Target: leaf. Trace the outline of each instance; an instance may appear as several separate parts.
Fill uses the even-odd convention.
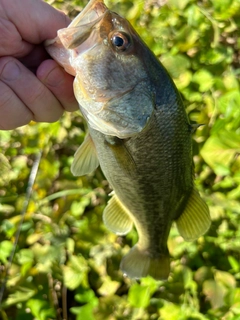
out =
[[[136,283],[130,287],[130,289],[128,295],[128,300],[131,306],[132,305],[133,307],[142,308],[146,308],[149,304],[150,303],[151,291],[149,287],[147,286],[142,286]]]
[[[233,275],[230,274],[230,273],[218,270],[215,270],[215,278],[216,282],[222,283],[224,286],[232,290],[236,287],[236,281]]]
[[[179,315],[181,315],[181,307],[179,305],[166,301],[164,305],[161,309],[161,319],[166,320],[170,320],[168,319],[174,320],[178,320],[180,319]]]
[[[214,79],[211,73],[204,69],[200,69],[202,70],[198,70],[193,76],[192,81],[198,84],[199,85],[199,89],[201,92],[205,92],[211,89],[214,83]]]
[[[16,305],[17,303],[27,301],[36,293],[34,289],[32,289],[24,287],[18,287],[15,291],[14,293],[10,294],[9,295],[7,299],[2,303],[2,307],[4,308],[8,307],[12,305]]]
[[[80,201],[73,201],[71,205],[71,209],[70,209],[73,216],[77,217],[81,216],[84,212],[86,207],[90,204],[90,197],[82,197]]]
[[[7,171],[11,170],[11,166],[8,160],[4,155],[0,153],[0,173],[1,175]]]
[[[91,304],[87,304],[81,307],[74,307],[70,308],[70,310],[73,314],[77,315],[76,320],[84,320],[82,319],[91,320],[96,320],[96,319],[93,314],[93,310],[95,306]],[[98,300],[96,299],[95,301],[97,302]]]
[[[192,79],[192,74],[191,72],[187,70],[187,71],[181,73],[181,75],[179,75],[179,78],[175,79],[175,82],[178,89],[181,90],[187,87],[190,83]]]
[[[93,290],[91,290],[80,288],[80,293],[76,294],[75,297],[76,301],[81,303],[87,303],[83,306],[79,307],[74,307],[69,310],[72,312],[72,313],[77,315],[77,319],[81,320],[84,319],[95,320],[93,313],[94,308],[98,305],[98,300]]]
[[[205,280],[203,284],[203,292],[206,296],[208,300],[209,300],[211,304],[213,309],[221,308],[224,304],[224,298],[227,291],[223,284],[217,282],[213,280]]]
[[[7,263],[8,258],[10,255],[12,251],[13,247],[13,243],[7,240],[3,240],[5,241],[0,242],[0,261],[4,262],[2,263]]]
[[[240,266],[239,261],[232,256],[230,256],[229,255],[228,260],[234,272],[239,272],[240,270]]]
[[[103,296],[106,296],[115,294],[115,293],[120,286],[120,283],[116,281],[113,281],[110,277],[106,277],[101,287],[98,289],[98,293]]]
[[[213,277],[213,274],[211,268],[209,267],[203,266],[199,268],[195,273],[195,280],[200,284],[202,284],[205,280],[210,279],[214,278]]]
[[[141,279],[141,285],[145,287],[148,287],[149,290],[151,295],[153,295],[159,286],[159,281],[154,280],[152,277],[148,276],[149,277],[145,277]]]
[[[169,0],[168,3],[170,7],[176,8],[180,10],[183,10],[187,5],[190,1],[191,0],[180,0],[182,1],[176,0]]]
[[[181,76],[190,66],[190,64],[189,60],[185,56],[180,54],[173,56],[169,54],[164,54],[166,55],[162,55],[161,59],[163,64],[166,68],[173,78],[177,78]]]
[[[18,262],[22,265],[21,269],[21,273],[24,277],[28,271],[32,266],[34,261],[34,256],[33,252],[29,249],[21,249],[16,255]]]
[[[64,285],[68,288],[72,290],[76,289],[83,281],[86,277],[88,272],[88,267],[85,259],[82,257],[71,256],[67,265],[68,266],[63,265],[62,268],[63,271]]]
[[[201,154],[205,162],[214,170],[217,175],[227,175],[229,172],[229,167],[236,154],[236,153],[240,152],[240,136],[233,133],[227,132],[224,134],[211,136],[204,145],[201,151]]]
[[[55,318],[56,316],[56,311],[52,308],[49,305],[46,301],[38,299],[30,299],[27,303],[27,307],[30,308],[32,315],[34,315],[35,316],[37,320],[48,320],[51,318]]]
[[[200,62],[205,64],[208,65],[212,65],[221,63],[225,59],[229,56],[230,53],[225,49],[221,48],[217,48],[215,49],[210,49],[201,53]]]
[[[59,258],[59,254],[61,251],[61,247],[56,248],[52,246],[48,245],[40,245],[39,243],[35,243],[31,248],[35,258],[38,262],[40,266],[41,264],[44,269],[44,266],[46,270],[51,267],[52,263]]]
[[[224,94],[217,99],[216,104],[220,112],[224,114],[225,118],[233,117],[239,115],[239,114],[240,94],[238,89],[236,90],[232,90]]]
[[[228,193],[228,198],[231,199],[236,199],[236,200],[240,198],[240,184],[239,186],[229,192]]]

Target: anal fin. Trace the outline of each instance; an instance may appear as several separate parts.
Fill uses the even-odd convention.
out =
[[[139,279],[143,277],[150,276],[157,280],[165,280],[168,278],[170,270],[170,260],[168,252],[159,255],[155,257],[150,256],[149,252],[146,250],[142,250],[138,247],[137,243],[121,261],[120,269],[122,270],[123,274],[131,278],[135,279]]]
[[[116,195],[113,195],[111,199],[109,201],[103,213],[103,221],[107,228],[113,232],[118,235],[124,235],[131,231],[133,224],[133,223],[128,213],[126,208],[122,205],[121,201],[118,199]]]
[[[73,162],[71,167],[71,171],[74,176],[80,176],[88,174],[92,172],[98,167],[99,163],[96,152],[91,136],[87,134],[83,142],[75,153]]]
[[[203,235],[209,228],[211,224],[209,209],[207,205],[200,196],[197,190],[194,188],[189,198],[185,208],[183,212],[177,220],[176,222],[178,230],[182,237],[187,241],[191,241],[196,239]]]

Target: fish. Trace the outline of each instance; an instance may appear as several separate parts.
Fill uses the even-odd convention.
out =
[[[190,124],[180,95],[173,81],[164,67],[127,20],[109,9],[102,0],[91,0],[79,15],[65,28],[58,31],[57,37],[46,41],[46,50],[65,70],[74,76],[74,93],[79,104],[80,110],[89,128],[84,141],[75,154],[71,169],[74,176],[81,176],[93,172],[99,165],[113,190],[111,197],[103,212],[103,220],[107,228],[118,235],[125,236],[134,226],[138,234],[138,241],[123,258],[119,266],[123,274],[133,279],[150,276],[157,280],[168,279],[170,272],[170,258],[167,242],[171,227],[174,221],[181,236],[187,241],[193,241],[206,233],[211,224],[209,209],[194,185],[194,168],[192,150],[192,133],[195,127]]]

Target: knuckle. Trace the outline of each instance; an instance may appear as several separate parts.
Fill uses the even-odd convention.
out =
[[[32,88],[32,92],[28,94],[28,103],[29,105],[33,104],[33,105],[38,103],[39,102],[45,103],[44,102],[47,94],[46,89],[43,85],[39,84],[38,86],[37,84]]]
[[[1,82],[0,83],[0,110],[11,104],[12,97],[11,92],[10,92],[8,87]]]
[[[9,42],[9,40],[12,40],[13,36],[13,28],[11,22],[6,19],[2,19],[1,17],[0,22],[0,26],[1,42],[1,46],[0,51],[1,55],[8,54],[10,54],[10,51],[9,53],[11,46],[12,46],[12,41]],[[9,45],[10,43],[11,45]]]
[[[5,82],[13,81],[19,79],[21,72],[21,70],[18,62],[17,59],[16,59],[12,57],[4,57],[0,58],[0,79]]]

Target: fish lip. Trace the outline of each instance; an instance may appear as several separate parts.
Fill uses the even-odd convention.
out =
[[[90,0],[87,5],[79,15],[72,21],[68,27],[75,27],[80,26],[84,24],[86,24],[95,20],[102,16],[106,11],[110,11],[109,10],[104,3],[104,1],[102,0]]]
[[[67,49],[74,49],[80,46],[90,35],[93,29],[102,19],[106,12],[109,12],[109,9],[107,8],[102,0],[91,0],[84,9],[70,24],[67,28],[62,29],[58,30],[58,36],[63,45]]]

